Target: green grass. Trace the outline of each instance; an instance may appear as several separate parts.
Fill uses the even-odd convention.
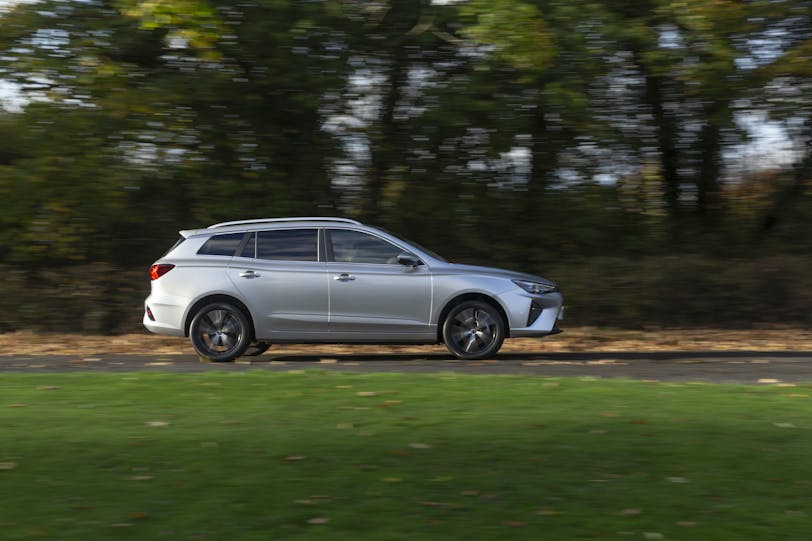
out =
[[[5,374],[0,377],[0,539],[163,539],[254,540],[595,539],[808,540],[811,510],[812,387],[756,387],[451,375],[246,372],[187,374]]]

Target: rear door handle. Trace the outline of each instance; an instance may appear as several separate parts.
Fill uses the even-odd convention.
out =
[[[240,277],[249,279],[256,278],[260,276],[260,274],[252,270],[248,270],[241,272],[239,275]]]
[[[355,276],[345,273],[341,274],[333,277],[334,280],[342,282],[346,282],[355,280]]]

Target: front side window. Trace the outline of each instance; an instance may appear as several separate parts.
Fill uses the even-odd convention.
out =
[[[318,234],[316,229],[286,229],[282,230],[261,231],[257,233],[257,258],[269,260],[305,261],[318,261]]]
[[[233,256],[240,244],[244,236],[244,233],[234,233],[228,234],[215,235],[208,239],[198,251],[198,255]]]
[[[330,231],[334,261],[338,262],[353,263],[397,264],[397,257],[403,250],[375,236],[356,231],[335,229]]]

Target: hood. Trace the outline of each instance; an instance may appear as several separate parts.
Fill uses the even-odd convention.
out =
[[[554,282],[539,276],[503,269],[489,267],[459,264],[453,263],[446,263],[441,266],[434,267],[434,271],[440,271],[445,270],[453,274],[463,274],[480,275],[495,276],[513,280],[514,279],[532,281],[553,286],[557,285]]]

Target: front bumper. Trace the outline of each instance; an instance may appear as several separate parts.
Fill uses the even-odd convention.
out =
[[[510,337],[532,337],[545,336],[561,332],[556,326],[557,322],[563,319],[564,310],[563,301],[563,296],[558,292],[549,293],[541,295],[532,295],[518,289],[510,292],[503,298],[508,308],[508,317],[510,324]]]

